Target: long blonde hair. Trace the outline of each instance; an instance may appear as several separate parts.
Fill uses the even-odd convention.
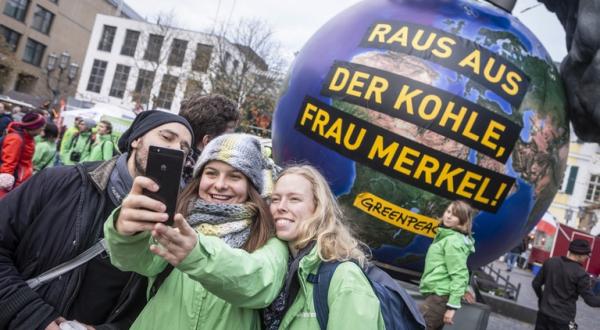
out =
[[[299,250],[308,245],[311,241],[316,240],[317,253],[321,260],[326,261],[343,261],[354,260],[363,267],[366,265],[368,258],[362,248],[366,246],[352,235],[349,229],[342,221],[343,214],[326,180],[317,169],[309,165],[296,165],[288,168],[281,172],[278,178],[291,174],[302,176],[310,182],[314,200],[315,210],[311,217],[300,222],[298,226],[298,235],[295,244],[295,248]]]

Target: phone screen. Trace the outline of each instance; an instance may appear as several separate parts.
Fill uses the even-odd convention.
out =
[[[166,205],[169,218],[165,224],[172,226],[176,208],[178,195],[180,188],[181,178],[185,155],[181,150],[172,149],[154,146],[150,146],[146,166],[146,176],[153,180],[159,187],[158,192],[151,192],[144,189],[144,194],[154,199],[161,201]]]

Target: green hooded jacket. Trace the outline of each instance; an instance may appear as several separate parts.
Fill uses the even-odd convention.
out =
[[[54,164],[54,160],[56,153],[56,143],[47,140],[41,139],[38,143],[36,139],[35,152],[32,160],[34,169],[34,173],[40,171],[45,168],[52,167]]]
[[[59,150],[61,161],[66,157],[68,156],[68,154],[72,140],[74,137],[79,131],[77,127],[69,127],[64,133],[61,140],[60,141],[60,148]]]
[[[449,296],[448,306],[457,309],[461,307],[461,299],[468,287],[469,275],[467,265],[467,259],[469,255],[475,251],[474,246],[474,238],[448,228],[439,227],[433,242],[429,248],[426,257],[424,271],[420,283],[420,292],[423,294],[435,294],[441,296]]]
[[[61,149],[61,155],[60,153],[61,160],[64,165],[73,165],[79,163],[71,161],[71,154],[75,151],[80,153],[80,162],[83,162],[89,155],[93,143],[90,130],[85,132],[82,132],[73,136],[69,145],[68,145],[65,154]]]
[[[343,262],[338,267],[332,277],[328,295],[328,302],[329,310],[328,329],[385,329],[384,321],[380,311],[380,303],[363,271],[354,262]],[[281,321],[279,329],[320,329],[316,315],[313,300],[313,284],[307,281],[308,275],[317,273],[321,260],[318,255],[315,247],[314,249],[300,261],[298,271],[300,286],[298,294]]]
[[[198,234],[198,244],[192,251],[170,274],[165,280],[155,296],[150,299],[130,329],[261,329],[259,310],[269,305],[277,296],[282,288],[287,268],[288,256],[287,246],[276,238],[272,238],[262,247],[250,254],[244,250],[231,248],[219,238]],[[149,245],[154,242],[148,231],[131,236],[121,236],[114,227],[114,221],[120,209],[118,207],[104,225],[104,231],[112,264],[124,271],[133,271],[149,277],[149,289],[157,275],[161,273],[167,264],[161,257],[155,255],[149,251]]]
[[[96,135],[96,141],[93,145],[88,157],[81,161],[103,161],[108,160],[114,157],[113,152],[116,148],[112,138],[111,134],[107,134],[103,135]]]

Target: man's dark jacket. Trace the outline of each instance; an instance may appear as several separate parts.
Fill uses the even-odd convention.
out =
[[[100,163],[87,163],[71,166],[48,168],[35,175],[0,201],[0,329],[42,329],[56,318],[67,314],[79,291],[86,265],[82,266],[32,291],[24,281],[40,274],[49,269],[73,258],[90,247],[99,240],[106,216],[102,211],[110,201],[107,197],[106,188],[110,174],[116,163],[115,159]],[[105,324],[96,328],[101,329],[125,329],[129,327],[145,303],[146,280],[133,273]]]
[[[567,323],[575,320],[576,310],[576,302],[579,296],[583,298],[585,303],[593,307],[600,307],[600,296],[595,296],[591,290],[591,282],[589,276],[580,264],[563,256],[564,257],[554,257],[546,261],[539,272],[533,280],[532,285],[539,300],[539,311],[546,315],[563,323]]]

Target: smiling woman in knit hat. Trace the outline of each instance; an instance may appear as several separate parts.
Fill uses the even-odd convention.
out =
[[[32,112],[24,115],[21,122],[14,122],[10,124],[7,129],[7,134],[2,140],[2,144],[0,150],[0,198],[19,185],[27,180],[33,174],[33,164],[32,160],[35,149],[34,137],[40,134],[44,129],[46,122],[43,116],[37,113]]]
[[[197,162],[193,179],[180,195],[173,228],[160,223],[166,220],[163,204],[142,195],[142,190],[156,190],[154,183],[146,178],[136,178],[131,192],[125,200],[119,213],[105,223],[105,234],[111,254],[111,261],[121,269],[135,271],[153,278],[152,297],[131,328],[133,329],[195,328],[199,321],[197,315],[202,315],[202,327],[210,329],[260,329],[261,325],[258,309],[270,304],[282,288],[288,260],[287,246],[274,237],[273,223],[266,203],[261,197],[265,184],[263,171],[267,165],[259,140],[254,136],[243,134],[224,134],[208,143]],[[170,305],[168,312],[163,307]],[[169,262],[173,267],[166,267]]]

